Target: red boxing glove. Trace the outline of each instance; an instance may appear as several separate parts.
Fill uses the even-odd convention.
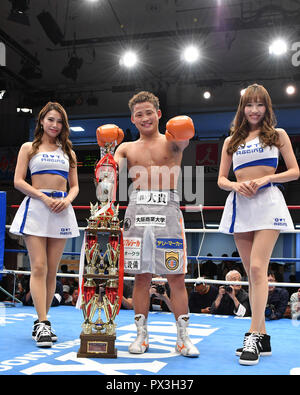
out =
[[[101,126],[97,128],[96,133],[97,138],[97,142],[99,146],[104,147],[106,143],[112,143],[116,141],[116,145],[120,144],[123,140],[124,136],[123,130],[118,127],[117,125],[111,124],[107,124]]]
[[[191,118],[187,116],[183,115],[182,116],[178,116],[171,119],[167,122],[165,135],[168,141],[183,141],[191,139],[194,135],[195,134],[195,130],[193,122]]]

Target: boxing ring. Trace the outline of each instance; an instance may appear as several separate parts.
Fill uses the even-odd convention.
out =
[[[266,322],[267,330],[272,340],[272,356],[261,357],[258,366],[243,366],[238,363],[238,358],[235,354],[235,349],[242,346],[243,335],[249,329],[250,317],[243,318],[232,316],[190,313],[190,321],[189,332],[192,342],[197,345],[200,352],[199,358],[186,358],[175,353],[176,333],[176,326],[173,314],[166,312],[149,312],[148,325],[150,348],[145,354],[137,355],[129,354],[128,345],[136,338],[136,328],[134,324],[134,311],[121,309],[116,318],[117,330],[116,346],[118,350],[118,359],[109,359],[77,358],[82,321],[82,313],[72,306],[52,307],[49,312],[49,318],[59,340],[49,349],[37,348],[31,337],[31,329],[34,321],[37,317],[34,307],[23,305],[14,299],[13,308],[0,302],[0,375],[88,375],[117,376],[126,375],[135,376],[134,380],[147,389],[155,382],[145,381],[143,385],[141,376],[161,376],[167,378],[174,389],[185,389],[179,385],[188,385],[189,377],[194,383],[202,379],[196,378],[201,375],[300,375],[300,356],[297,348],[300,332],[300,321],[285,318]],[[199,269],[200,262],[209,259],[213,261],[240,261],[240,258],[211,256],[202,256],[200,251],[207,233],[217,233],[218,229],[206,229],[202,211],[209,210],[223,210],[222,206],[205,206],[199,208],[203,226],[199,229],[186,229],[186,233],[202,233],[198,254],[188,256],[188,262],[195,262]],[[4,267],[1,274],[17,276],[17,274],[30,275],[30,271],[8,270]],[[299,262],[300,258],[281,258],[270,258],[276,262]],[[202,282],[217,284],[234,284],[230,281],[206,279]],[[300,283],[270,283],[271,285],[289,287],[300,287]],[[58,276],[69,277],[78,277],[78,274],[57,273]],[[6,249],[5,252],[26,253],[26,250]],[[63,255],[76,256],[81,252],[65,251]],[[73,206],[75,210],[87,210],[90,206]],[[186,278],[186,284],[194,284],[197,278]],[[289,206],[289,210],[299,210],[300,206]],[[133,281],[134,277],[124,277],[124,281]],[[247,285],[247,280],[233,283]],[[183,210],[195,208],[191,206],[183,206]],[[177,375],[186,380],[179,383]],[[300,233],[296,228],[294,233]],[[13,204],[12,208],[19,207]]]

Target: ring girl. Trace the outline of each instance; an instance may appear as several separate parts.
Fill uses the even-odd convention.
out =
[[[47,318],[47,314],[51,305],[56,286],[56,276],[58,265],[65,247],[66,239],[79,236],[79,232],[75,215],[71,203],[79,192],[77,171],[76,156],[72,149],[72,145],[69,139],[70,134],[67,114],[62,106],[58,103],[49,102],[39,113],[34,135],[34,142],[26,142],[21,146],[18,156],[14,179],[14,187],[26,195],[19,208],[11,225],[10,232],[24,237],[29,256],[31,268],[30,287],[31,294],[38,317],[34,324],[32,336],[38,347],[50,347],[57,338]],[[28,167],[31,173],[31,186],[26,180]],[[67,193],[67,181],[70,187]]]
[[[227,191],[231,191],[227,199],[220,224],[219,230],[224,233],[233,234],[235,242],[248,277],[249,285],[249,296],[252,313],[251,325],[249,331],[245,334],[243,348],[236,351],[240,356],[239,363],[245,365],[253,365],[258,363],[260,355],[271,355],[270,336],[266,334],[265,319],[265,311],[268,295],[268,281],[267,274],[269,261],[280,231],[290,231],[295,229],[284,198],[277,184],[299,179],[299,169],[288,134],[282,128],[275,128],[275,118],[272,108],[271,98],[263,86],[255,84],[248,87],[241,99],[233,123],[230,136],[225,139],[222,151],[218,181],[218,186]],[[279,155],[281,154],[286,166],[286,170],[276,173]],[[231,164],[237,181],[230,181],[228,177]]]

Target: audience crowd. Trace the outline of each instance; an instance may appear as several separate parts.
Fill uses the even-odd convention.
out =
[[[193,313],[229,315],[241,317],[251,317],[251,309],[249,301],[248,287],[237,284],[214,284],[212,280],[224,280],[228,282],[248,281],[240,259],[231,260],[226,253],[221,256],[225,259],[217,264],[211,259],[212,254],[208,253],[206,261],[198,265],[196,269],[189,272],[196,280],[191,289],[187,284],[187,289],[189,297],[189,311]],[[272,283],[283,282],[283,265],[271,262],[269,266],[268,281],[270,282],[268,300],[265,312],[266,320],[277,320],[283,318],[291,318],[300,321],[300,288],[274,286]],[[52,307],[63,305],[75,306],[78,298],[78,277],[60,276],[57,280],[56,289],[52,304]],[[150,302],[150,311],[172,312],[170,300],[170,289],[168,284],[156,277],[149,290]],[[18,274],[16,278],[15,297],[25,305],[33,305],[29,285],[29,276]],[[124,284],[123,295],[121,309],[133,309],[133,303],[132,296],[134,281],[126,280]],[[60,273],[74,274],[74,271],[68,271],[67,265],[61,265]],[[232,257],[239,258],[237,251],[232,253]],[[296,282],[296,279],[290,276],[290,282]]]

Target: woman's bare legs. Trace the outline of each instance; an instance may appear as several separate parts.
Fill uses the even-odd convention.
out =
[[[47,269],[46,287],[47,291],[46,306],[46,312],[47,314],[51,306],[53,298],[55,293],[56,285],[56,276],[59,263],[66,244],[66,239],[47,238],[47,265],[48,271]]]
[[[56,286],[56,270],[65,245],[66,239],[49,239],[42,237],[27,235],[25,238],[25,243],[29,254],[31,269],[30,286],[30,290],[33,301],[38,317],[39,321],[43,321],[47,320],[47,314],[52,302]]]
[[[252,313],[250,332],[266,333],[265,322],[265,311],[268,295],[268,287],[267,272],[271,255],[279,234],[279,232],[275,230],[260,230],[255,232],[235,233],[234,236],[235,242],[248,277],[249,285],[249,297]]]
[[[46,247],[47,239],[42,237],[27,235],[25,238],[25,242],[29,255],[30,263],[31,267],[30,286],[30,290],[34,305],[37,312],[38,317],[39,321],[47,320],[46,302],[47,300],[46,282],[47,272],[47,264]]]
[[[268,296],[268,280],[267,276],[268,268],[273,249],[278,238],[279,231],[275,230],[261,230],[255,232],[253,242],[250,260],[250,274],[252,290],[252,316],[250,332],[258,332],[265,333],[265,312]]]

